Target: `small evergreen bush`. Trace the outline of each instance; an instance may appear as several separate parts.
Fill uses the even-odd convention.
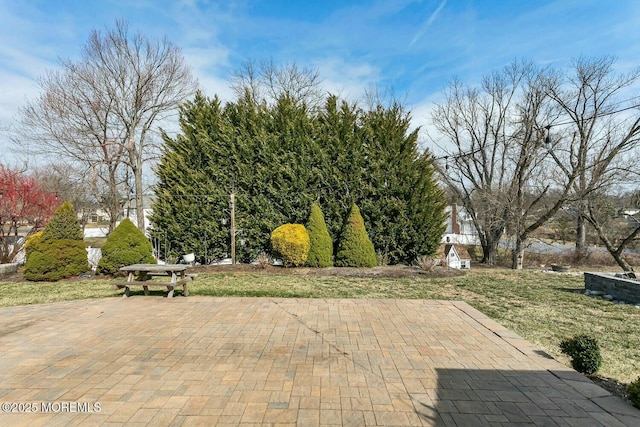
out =
[[[333,245],[332,240],[327,228],[323,214],[319,205],[313,202],[307,226],[310,240],[310,247],[307,261],[307,265],[311,267],[329,267],[333,265],[332,257],[333,249]]]
[[[562,352],[572,358],[571,363],[573,368],[578,372],[589,375],[595,373],[601,365],[602,359],[597,341],[593,338],[585,334],[581,334],[569,339],[563,340],[560,344],[560,348]]]
[[[46,240],[74,240],[83,241],[84,237],[82,229],[78,221],[76,213],[73,209],[71,203],[65,201],[57,210],[43,231],[42,238]]]
[[[271,235],[271,244],[273,249],[276,254],[282,257],[284,265],[288,267],[294,266],[295,267],[303,265],[307,261],[310,247],[310,242],[309,233],[303,225],[299,224],[284,224],[273,231]]]
[[[66,278],[79,275],[89,270],[87,258],[87,252],[83,241],[66,239],[58,240],[47,240],[45,239],[37,243],[34,247],[28,258],[25,266],[24,275],[27,280],[36,281],[57,281]]]
[[[632,404],[638,408],[640,408],[640,376],[639,378],[627,386],[628,397]]]
[[[27,256],[24,272],[25,279],[33,281],[55,281],[80,274],[89,270],[88,258],[83,239],[83,233],[71,204],[67,202],[60,206],[41,234],[37,233],[29,239],[28,248],[24,250]]]
[[[126,217],[108,237],[101,249],[102,251],[102,257],[98,263],[97,270],[98,274],[113,275],[119,273],[119,268],[128,265],[142,263],[156,263],[153,253],[152,245],[145,235]]]
[[[351,210],[348,218],[343,228],[336,255],[335,265],[342,267],[373,267],[377,265],[377,260],[375,250],[365,228],[364,221],[358,207],[354,204]]]
[[[33,252],[33,248],[37,247],[38,243],[40,243],[42,240],[43,231],[40,231],[33,234],[26,239],[24,246],[25,256],[28,258],[31,253]]]

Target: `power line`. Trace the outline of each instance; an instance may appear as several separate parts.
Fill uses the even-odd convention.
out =
[[[610,115],[615,114],[626,111],[636,108],[640,107],[640,104],[634,104],[634,105],[619,109],[611,111],[595,114],[591,116],[584,119],[586,121],[592,120],[596,118]],[[548,125],[551,126],[559,126],[573,124],[576,122],[574,120],[565,122]]]
[[[482,151],[488,147],[481,147],[468,152],[463,152],[455,154],[449,154],[437,157],[434,156],[434,160],[447,160],[450,158],[454,159],[471,156]],[[584,119],[586,121],[592,120],[599,117],[608,116],[640,107],[640,104],[636,104],[615,110],[595,114]],[[574,120],[564,122],[551,124],[544,127],[548,130],[552,127],[574,124]],[[640,95],[637,97],[631,98],[611,105],[619,105],[626,102],[637,99],[640,99]],[[494,147],[497,143],[496,141],[493,145]],[[448,168],[447,164],[444,168]]]

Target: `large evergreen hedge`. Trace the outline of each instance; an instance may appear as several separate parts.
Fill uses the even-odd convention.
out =
[[[125,218],[108,237],[102,248],[102,257],[99,262],[97,268],[97,272],[101,274],[114,275],[119,272],[119,268],[128,265],[142,263],[156,263],[153,253],[152,245],[145,235],[135,226],[131,220]]]
[[[174,137],[163,135],[163,153],[157,168],[158,179],[151,221],[154,230],[152,234],[170,258],[192,252],[205,261],[230,256],[229,195],[234,190],[238,235],[237,258],[244,262],[252,261],[259,253],[270,250],[270,234],[279,224],[307,222],[310,204],[316,201],[321,204],[326,226],[331,236],[338,236],[345,218],[354,202],[361,207],[374,248],[391,263],[412,263],[418,256],[435,254],[446,226],[446,197],[436,182],[433,157],[418,147],[418,129],[412,129],[409,114],[400,105],[378,106],[366,110],[329,95],[324,105],[314,110],[283,95],[273,104],[258,102],[249,94],[225,105],[218,98],[208,99],[200,94],[180,108],[181,133]]]
[[[354,204],[348,217],[340,237],[338,248],[336,255],[335,265],[342,267],[373,267],[377,265],[376,253],[373,245],[367,234],[363,218],[358,207]]]
[[[310,244],[309,254],[307,260],[307,265],[311,267],[329,267],[333,265],[332,257],[333,251],[333,245],[332,240],[327,228],[321,208],[317,203],[312,203],[310,214],[306,227],[309,234]]]
[[[33,281],[55,281],[80,274],[89,270],[88,255],[84,244],[82,231],[75,212],[71,204],[67,202],[60,206],[41,234],[30,241],[24,271],[25,279]]]

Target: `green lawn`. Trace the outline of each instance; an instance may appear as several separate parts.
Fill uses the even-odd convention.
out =
[[[626,383],[636,379],[640,374],[640,309],[630,306],[622,306],[584,296],[573,292],[584,288],[582,276],[549,274],[535,271],[517,271],[498,269],[476,269],[461,277],[441,278],[374,279],[263,273],[236,273],[200,274],[195,282],[190,285],[190,295],[217,296],[245,296],[323,298],[394,298],[462,300],[519,334],[558,359],[568,364],[568,359],[559,352],[558,345],[562,339],[580,333],[593,334],[599,341],[604,361],[599,374]],[[0,306],[32,304],[87,298],[120,297],[123,291],[115,291],[107,279],[54,283],[0,283]]]

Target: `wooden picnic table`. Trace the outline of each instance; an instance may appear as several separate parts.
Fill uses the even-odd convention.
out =
[[[189,266],[185,264],[134,264],[126,266],[120,268],[120,271],[128,272],[128,276],[127,281],[120,281],[113,283],[118,289],[125,288],[123,297],[130,297],[130,286],[142,286],[145,295],[148,295],[148,286],[159,286],[167,288],[169,298],[174,297],[174,290],[176,286],[183,286],[183,296],[188,296],[188,291],[187,284],[194,279],[196,275],[185,274],[186,270]],[[171,278],[167,281],[152,281],[151,279],[156,276]]]

